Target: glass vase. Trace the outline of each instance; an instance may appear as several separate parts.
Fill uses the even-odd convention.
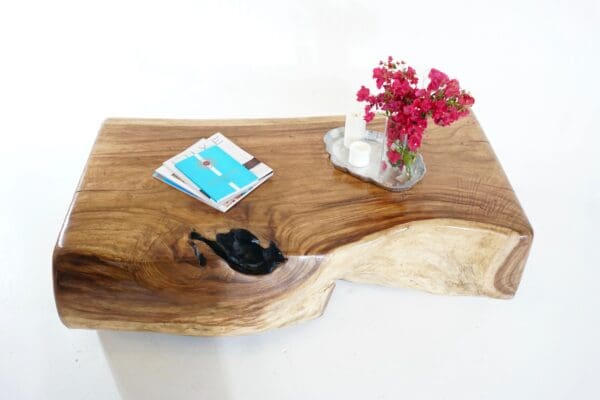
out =
[[[385,126],[385,131],[383,136],[379,180],[382,185],[394,191],[400,191],[409,189],[421,180],[425,174],[426,170],[422,155],[419,153],[413,156],[403,158],[402,156],[395,156],[392,163],[389,152],[401,153],[402,149],[407,149],[407,138],[405,134],[399,138],[392,137],[390,133],[390,127],[391,121],[387,118]]]

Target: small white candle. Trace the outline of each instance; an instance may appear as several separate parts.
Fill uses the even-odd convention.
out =
[[[369,165],[371,148],[369,144],[363,141],[358,140],[351,143],[349,150],[349,156],[348,160],[350,164],[356,167],[364,167]]]
[[[353,141],[359,140],[363,138],[366,130],[366,123],[364,119],[362,114],[357,112],[353,112],[346,115],[344,134],[344,145],[348,148]]]

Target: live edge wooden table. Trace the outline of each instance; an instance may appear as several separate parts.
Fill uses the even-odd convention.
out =
[[[65,220],[53,255],[53,273],[56,304],[62,321],[67,327],[154,331],[190,335],[222,335],[245,334],[280,327],[321,316],[337,280],[419,289],[438,294],[479,295],[505,299],[515,295],[532,241],[533,231],[504,173],[474,115],[447,127],[430,127],[422,148],[428,171],[423,180],[407,192],[393,193],[332,168],[324,148],[323,136],[329,129],[343,125],[342,117],[248,120],[148,120],[109,119],[103,124]],[[153,170],[164,161],[199,139],[219,131],[274,169],[274,176],[227,213],[221,213],[151,177]],[[240,227],[255,234],[264,246],[273,239],[288,259],[269,275],[252,276],[238,273],[206,247],[207,266],[201,267],[187,239],[193,228],[208,237]],[[382,123],[370,128],[383,129]]]

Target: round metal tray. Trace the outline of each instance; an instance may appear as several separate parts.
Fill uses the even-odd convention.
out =
[[[364,167],[356,167],[348,163],[349,149],[344,146],[344,127],[338,127],[327,132],[324,137],[325,146],[334,167],[364,181],[373,183],[381,187],[391,191],[403,191],[409,189],[421,180],[425,174],[426,168],[421,154],[418,155],[414,162],[411,176],[405,180],[397,180],[390,172],[391,168],[381,169],[384,133],[380,132],[367,130],[365,135],[361,140],[367,143],[371,147],[370,158],[370,163]]]

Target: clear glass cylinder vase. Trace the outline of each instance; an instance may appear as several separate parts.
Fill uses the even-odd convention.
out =
[[[382,140],[381,162],[380,166],[379,179],[381,183],[392,190],[399,191],[409,189],[422,179],[426,171],[425,165],[421,153],[402,154],[403,150],[407,150],[407,136],[402,134],[399,138],[391,134],[391,125],[393,122],[388,118],[385,125],[385,131]]]

